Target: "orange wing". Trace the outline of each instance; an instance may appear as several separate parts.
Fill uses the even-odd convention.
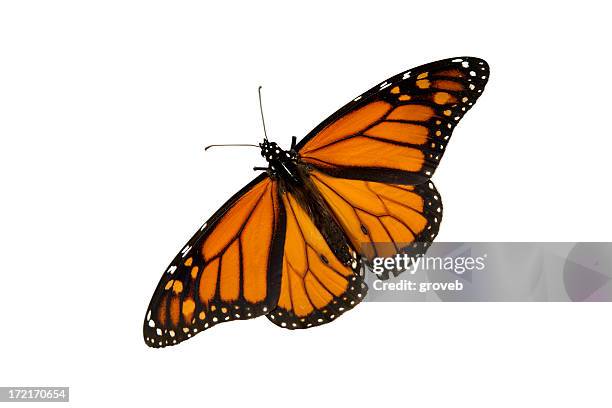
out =
[[[282,200],[286,213],[286,236],[284,252],[282,259],[282,270],[281,289],[277,307],[267,317],[278,326],[290,329],[306,328],[328,323],[352,308],[364,298],[368,288],[363,282],[363,273],[360,261],[353,252],[353,259],[351,265],[345,265],[337,259],[313,221],[291,193],[282,193]]]
[[[481,94],[488,79],[489,72],[486,62],[477,58],[464,57],[440,61],[422,66],[391,78],[352,101],[313,130],[297,147],[300,156],[303,161],[328,173],[339,177],[405,184],[419,184],[428,180],[437,167],[453,130],[466,111],[470,109]]]
[[[389,257],[397,253],[414,251],[413,255],[423,253],[436,236],[442,216],[442,201],[432,182],[415,186],[390,184],[368,181],[338,178],[327,175],[314,169],[310,174],[311,180],[327,203],[353,245],[370,263],[374,257]]]
[[[279,296],[281,260],[284,238],[284,212],[279,202],[277,182],[262,174],[232,198],[200,229],[175,258],[160,281],[150,303],[144,322],[144,339],[150,347],[161,347],[176,344],[218,323],[238,319],[246,319],[262,315],[273,309]]]

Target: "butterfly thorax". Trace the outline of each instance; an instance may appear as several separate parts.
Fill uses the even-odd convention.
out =
[[[259,144],[261,150],[261,154],[266,160],[269,166],[269,170],[272,175],[293,183],[301,184],[301,179],[298,174],[297,163],[298,155],[293,149],[286,151],[279,147],[277,143],[265,140]]]

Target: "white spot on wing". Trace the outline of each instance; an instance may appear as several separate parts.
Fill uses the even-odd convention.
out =
[[[192,247],[189,245],[188,245],[180,252],[182,253],[182,257],[185,257],[189,251],[190,251]]]

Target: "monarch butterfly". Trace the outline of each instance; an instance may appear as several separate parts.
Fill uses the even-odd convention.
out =
[[[165,271],[154,293],[146,313],[143,332],[146,344],[152,347],[163,347],[179,343],[221,322],[265,316],[276,325],[289,329],[307,328],[330,322],[360,302],[366,294],[362,266],[380,254],[375,242],[392,242],[396,252],[407,250],[408,244],[421,242],[428,246],[437,234],[442,212],[440,196],[430,179],[440,160],[455,126],[481,95],[488,79],[488,63],[470,56],[433,62],[394,76],[357,97],[320,124],[298,143],[294,136],[288,152],[266,139],[258,145],[269,167],[232,197],[197,231]]]

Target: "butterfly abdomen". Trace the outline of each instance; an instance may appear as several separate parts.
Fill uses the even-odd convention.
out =
[[[283,183],[283,188],[295,197],[297,201],[300,205],[309,215],[334,254],[343,264],[348,265],[352,263],[354,259],[349,241],[332,212],[312,183],[305,166],[299,163],[296,163],[297,176],[300,181],[299,186],[287,182]],[[328,263],[327,259],[322,259],[323,262]]]

